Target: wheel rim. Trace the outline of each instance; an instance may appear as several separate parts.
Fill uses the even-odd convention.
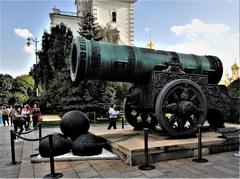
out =
[[[207,110],[207,105],[206,98],[200,86],[190,80],[184,79],[178,79],[171,82],[164,86],[158,95],[155,108],[156,116],[159,123],[161,127],[168,131],[169,134],[173,136],[187,136],[195,134],[197,131],[197,125],[203,125],[206,118]]]
[[[140,130],[144,128],[149,128],[153,129],[157,125],[157,121],[155,115],[150,112],[144,111],[146,110],[137,109],[132,106],[128,103],[128,99],[126,98],[125,97],[123,105],[123,109],[125,117],[129,124],[133,126],[136,129]]]

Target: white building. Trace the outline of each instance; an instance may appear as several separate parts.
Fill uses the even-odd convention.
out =
[[[86,8],[84,3],[87,1],[92,1],[92,8],[93,14],[96,19],[96,21],[100,26],[104,27],[108,22],[113,28],[117,28],[120,32],[120,44],[129,45],[134,45],[134,5],[137,0],[75,0],[76,12],[65,12],[58,9],[54,7],[52,13],[50,13],[51,26],[58,24],[63,23],[73,31],[73,36],[78,36],[79,25],[80,19],[82,13]]]

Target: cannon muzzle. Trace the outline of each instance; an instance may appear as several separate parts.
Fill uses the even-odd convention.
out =
[[[208,76],[208,83],[216,84],[221,80],[223,69],[221,61],[216,56],[200,56],[192,54],[186,54],[157,50],[112,44],[87,40],[81,37],[78,37],[73,41],[72,48],[70,65],[72,81],[78,83],[82,80],[87,79],[100,79],[110,81],[130,82],[139,83],[145,83],[149,78],[152,71],[157,70],[161,71],[167,69],[169,66],[171,59],[176,59],[180,64],[181,70],[186,73],[197,74],[203,74]]]

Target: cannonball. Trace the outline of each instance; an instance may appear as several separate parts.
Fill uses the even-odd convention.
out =
[[[72,147],[72,141],[64,136],[63,134],[58,133],[54,133],[50,135],[52,135],[53,143],[53,155],[56,156],[62,155],[70,151]],[[50,151],[49,139],[48,137],[41,140],[39,146],[39,152],[42,158],[43,157],[49,157]]]
[[[76,139],[73,143],[72,147],[72,151],[73,155],[82,156],[89,156],[101,154],[102,152],[103,145],[100,144],[101,140],[96,136],[90,133],[86,133],[88,134],[83,134]]]
[[[61,130],[64,135],[69,137],[74,140],[75,139],[82,134],[84,134],[88,132],[90,125],[89,120],[87,116],[87,115],[82,112],[78,111],[72,111],[65,113],[61,120],[60,127]]]

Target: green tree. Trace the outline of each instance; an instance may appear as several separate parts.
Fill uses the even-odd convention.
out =
[[[49,80],[53,78],[53,67],[51,65],[49,58],[48,51],[51,47],[53,42],[53,38],[52,40],[51,37],[49,33],[45,31],[42,37],[42,47],[41,51],[38,52],[39,60],[39,74],[38,72],[37,76],[42,85],[44,90],[46,90]]]
[[[32,94],[31,94],[34,88],[34,80],[32,76],[28,75],[23,75],[16,77],[14,80],[13,86],[13,90],[12,92],[14,95],[17,101],[17,102],[22,103],[27,102],[27,101]]]
[[[72,31],[68,28],[62,23],[59,25],[57,25],[51,28],[51,32],[50,36],[51,44],[50,48],[48,50],[48,54],[50,62],[51,65],[54,71],[60,71],[64,68],[68,67],[69,66],[69,62],[68,60],[70,55],[71,43],[73,38]]]
[[[27,101],[30,97],[32,94],[34,86],[34,81],[32,77],[32,76],[27,75],[23,75],[15,78],[14,80],[13,77],[9,75],[6,75],[0,74],[0,104],[9,104],[13,105],[15,103],[23,103]]]
[[[13,84],[14,80],[13,77],[7,74],[6,75],[0,74],[0,104],[8,104],[9,97],[10,99],[13,95],[12,96]]]
[[[93,16],[92,11],[92,1],[85,1],[86,5],[85,4],[86,9],[83,12],[79,25],[79,30],[78,32],[80,36],[84,37],[89,40],[92,40],[99,41],[103,38],[102,35],[101,29],[99,25],[95,22],[96,18]]]

